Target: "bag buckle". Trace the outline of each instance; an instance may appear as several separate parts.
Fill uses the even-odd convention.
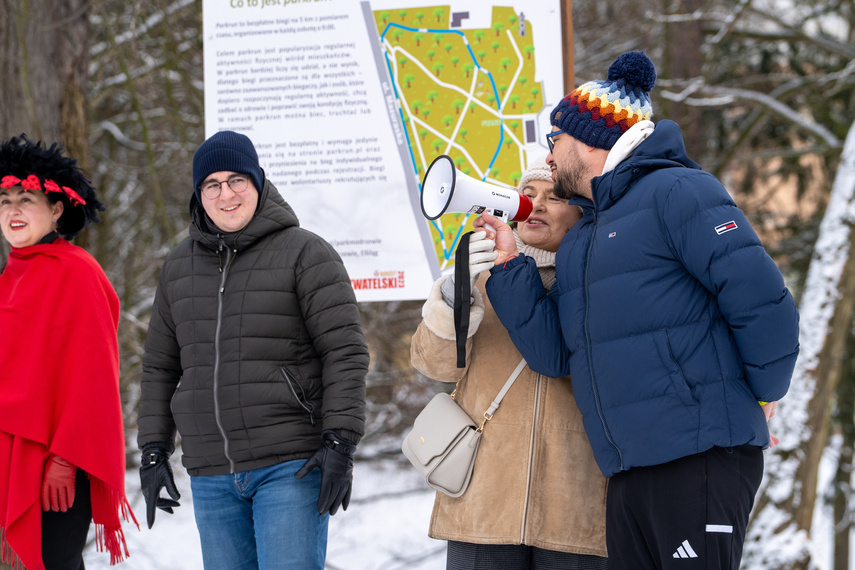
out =
[[[487,412],[484,412],[484,416],[483,414],[484,419],[479,427],[478,427],[476,431],[480,433],[482,432],[486,422],[492,419],[493,415]]]

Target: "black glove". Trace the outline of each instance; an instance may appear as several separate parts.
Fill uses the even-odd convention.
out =
[[[156,508],[159,508],[172,515],[173,507],[179,507],[180,494],[175,484],[169,458],[174,448],[173,446],[165,443],[152,443],[144,446],[142,452],[140,471],[141,488],[146,502],[146,512],[148,528],[152,528],[155,518]],[[160,497],[160,490],[165,488],[171,499]]]
[[[317,508],[321,515],[328,513],[334,515],[340,505],[345,511],[349,504],[352,488],[353,458],[356,448],[355,444],[342,438],[335,432],[331,430],[324,430],[322,434],[322,446],[304,465],[295,475],[296,479],[301,479],[317,467],[321,470],[322,481]]]

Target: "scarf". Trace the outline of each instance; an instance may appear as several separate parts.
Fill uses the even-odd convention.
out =
[[[631,127],[618,139],[610,151],[605,162],[602,175],[616,168],[618,164],[631,155],[635,150],[654,130],[655,126],[653,122],[648,120],[642,120]]]
[[[548,251],[523,243],[515,227],[513,231],[518,251],[534,259],[543,283],[544,287],[548,291],[556,281],[555,264],[556,253]]]
[[[136,521],[124,494],[125,446],[119,388],[118,329],[119,299],[100,266],[86,251],[59,238],[53,243],[12,249],[5,269],[0,277],[0,559],[33,570],[44,569],[41,553],[41,490],[46,462],[51,453],[58,455],[86,472],[90,483],[92,512],[98,549],[110,553],[111,565],[129,555],[119,519]]]

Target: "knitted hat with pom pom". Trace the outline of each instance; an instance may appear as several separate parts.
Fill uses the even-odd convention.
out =
[[[610,150],[621,135],[637,122],[650,119],[652,115],[652,105],[648,92],[654,87],[656,79],[655,67],[647,55],[639,50],[621,54],[608,69],[608,80],[587,82],[570,93],[555,107],[550,116],[551,124],[576,139],[592,147]]]

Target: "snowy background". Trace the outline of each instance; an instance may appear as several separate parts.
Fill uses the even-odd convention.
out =
[[[330,519],[326,569],[333,570],[440,570],[445,568],[446,542],[431,539],[426,535],[434,499],[434,492],[426,486],[409,464],[397,457],[363,448],[360,453],[375,459],[357,461],[354,470],[354,490],[348,511],[340,511]],[[172,516],[158,509],[153,529],[148,529],[145,524],[145,504],[140,489],[137,469],[128,469],[126,483],[127,494],[141,528],[138,532],[132,523],[123,525],[131,557],[120,565],[111,568],[108,555],[96,551],[92,533],[84,558],[87,570],[187,570],[202,569],[200,543],[194,520],[189,478],[176,453],[172,459],[176,483],[181,494],[181,505]],[[819,499],[816,516],[812,551],[817,570],[831,570],[831,525],[826,506]],[[833,474],[834,457],[826,457],[820,471],[820,478],[827,481]],[[743,570],[763,570],[742,563]],[[848,567],[855,570],[855,560]],[[393,448],[387,441],[384,449]]]

